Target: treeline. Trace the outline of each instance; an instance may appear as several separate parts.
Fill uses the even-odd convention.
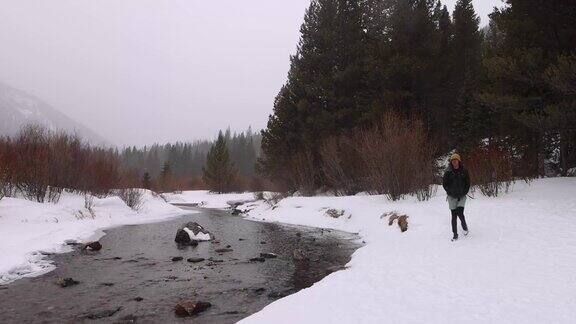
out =
[[[122,166],[128,169],[138,170],[138,174],[145,186],[149,186],[158,191],[166,191],[196,189],[214,189],[205,181],[204,170],[207,164],[207,157],[210,150],[218,141],[197,141],[192,143],[156,144],[140,148],[132,147],[123,149],[120,155]],[[231,134],[230,128],[219,134],[226,146],[230,166],[234,171],[234,178],[229,181],[226,191],[239,191],[248,190],[262,181],[256,174],[255,166],[260,153],[261,135],[249,129],[244,132]]]
[[[471,0],[458,0],[452,13],[438,0],[312,0],[306,13],[296,54],[292,56],[288,79],[278,95],[262,140],[263,155],[258,166],[263,173],[289,190],[298,190],[310,194],[318,190],[331,190],[350,194],[361,191],[386,193],[396,198],[402,194],[424,192],[436,173],[433,159],[454,150],[462,152],[469,167],[477,185],[555,174],[563,174],[576,165],[576,81],[576,29],[574,25],[576,2],[564,1],[508,0],[505,7],[492,12],[489,26],[482,31]],[[391,171],[403,163],[413,172]],[[415,138],[417,143],[433,150],[414,150]],[[399,134],[391,119],[403,130]],[[367,146],[379,146],[387,153]]]
[[[77,135],[71,135],[61,132],[52,132],[41,126],[31,125],[24,127],[14,138],[6,137],[0,138],[0,198],[6,196],[22,196],[27,199],[39,202],[57,202],[64,190],[71,192],[93,196],[102,197],[112,194],[114,189],[124,189],[137,187],[138,179],[134,172],[123,168],[120,163],[120,157],[117,150],[94,147],[84,142]],[[120,195],[123,200],[130,193],[122,191],[113,193]]]

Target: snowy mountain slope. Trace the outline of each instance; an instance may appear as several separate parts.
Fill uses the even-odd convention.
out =
[[[39,99],[23,91],[18,90],[0,82],[0,135],[6,135],[10,136],[16,134],[24,124],[40,124],[45,126],[52,130],[63,130],[70,133],[76,133],[89,142],[98,145],[102,144],[107,145],[108,141],[87,127],[75,121],[70,118]]]

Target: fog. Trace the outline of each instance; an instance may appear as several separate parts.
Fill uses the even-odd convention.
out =
[[[140,145],[158,142],[212,138],[218,129],[230,127],[234,130],[243,130],[250,126],[256,129],[265,127],[268,115],[272,112],[273,100],[285,80],[289,65],[289,55],[295,51],[303,16],[310,0],[251,0],[247,1],[229,0],[209,1],[179,0],[0,0],[0,80],[36,96],[115,143],[122,145]],[[501,0],[476,0],[474,4],[486,25],[487,15]],[[451,8],[456,0],[445,0]]]

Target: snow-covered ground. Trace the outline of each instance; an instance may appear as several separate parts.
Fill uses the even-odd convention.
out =
[[[382,196],[359,195],[348,197],[293,197],[282,200],[274,209],[262,202],[248,204],[240,208],[252,208],[247,217],[252,219],[329,228],[359,233],[367,244],[355,252],[347,270],[336,272],[309,288],[275,302],[241,322],[246,323],[529,323],[573,323],[576,308],[576,178],[553,178],[534,181],[529,185],[518,181],[509,194],[496,198],[486,198],[477,193],[475,199],[469,199],[466,212],[471,234],[457,242],[451,242],[450,218],[445,195],[442,190],[428,202],[418,202],[414,197],[392,203]],[[224,201],[253,198],[248,195],[209,195],[204,192],[187,192],[171,199],[183,202],[205,202],[209,206],[225,206]],[[392,211],[409,215],[409,230],[402,234],[397,226],[388,226],[388,219],[381,219],[381,214]],[[346,211],[343,216],[337,219],[325,215],[328,208]]]
[[[75,240],[81,242],[99,239],[103,234],[102,229],[123,225],[160,221],[172,217],[181,215],[185,212],[169,204],[157,197],[146,191],[143,198],[144,202],[140,210],[136,212],[131,209],[118,197],[110,197],[102,199],[94,198],[94,218],[85,207],[84,196],[64,193],[58,204],[46,203],[42,204],[22,199],[5,197],[0,202],[0,284],[4,284],[25,276],[35,276],[52,270],[53,266],[45,258],[42,252],[47,253],[54,253],[70,251],[70,247],[64,244],[66,240]]]
[[[193,203],[205,208],[225,208],[229,207],[229,202],[254,200],[254,193],[226,194],[214,194],[207,191],[200,191],[185,191],[179,194],[164,194],[164,197],[171,203]]]

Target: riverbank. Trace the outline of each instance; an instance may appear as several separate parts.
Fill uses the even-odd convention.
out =
[[[17,198],[4,197],[0,202],[0,285],[5,284],[24,277],[35,276],[51,271],[54,267],[51,262],[46,259],[46,254],[67,252],[71,251],[71,247],[64,243],[69,240],[81,242],[98,239],[105,233],[101,230],[117,226],[161,221],[184,214],[182,210],[167,203],[161,198],[154,195],[149,191],[144,191],[142,207],[137,212],[131,209],[118,197],[94,198],[93,203],[93,214],[85,208],[85,201],[83,196],[74,194],[64,193],[58,203],[39,203]]]
[[[261,201],[248,203],[238,208],[247,210],[246,217],[257,221],[278,222],[336,229],[359,234],[367,244],[354,253],[347,270],[334,273],[309,288],[275,302],[243,321],[243,323],[299,323],[329,322],[333,323],[428,322],[493,322],[570,323],[576,307],[576,275],[573,270],[576,265],[576,234],[576,178],[552,178],[536,180],[529,185],[522,182],[516,183],[510,193],[497,198],[487,198],[478,194],[468,202],[466,214],[471,234],[457,242],[451,242],[450,216],[445,195],[441,189],[429,202],[418,202],[414,197],[391,203],[385,197],[361,195],[346,197],[289,197],[272,206]],[[202,192],[183,193],[181,202],[221,205],[222,198]],[[388,217],[380,218],[385,213],[394,211],[408,215],[408,231],[403,234],[396,225],[388,226]],[[342,216],[335,218],[328,215],[328,209],[333,209]],[[247,195],[231,196],[227,200],[247,199]],[[185,202],[186,197],[195,197]]]

